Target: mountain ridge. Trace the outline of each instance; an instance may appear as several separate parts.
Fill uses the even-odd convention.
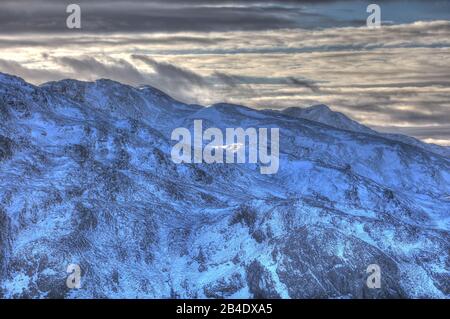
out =
[[[310,120],[331,126],[335,128],[375,135],[382,136],[389,139],[420,147],[440,155],[446,156],[450,156],[450,147],[443,146],[424,142],[407,135],[395,133],[382,133],[361,124],[351,119],[343,113],[334,111],[328,106],[324,104],[319,104],[306,107],[291,107],[275,111],[291,116]],[[162,98],[167,98],[184,105],[195,107],[199,109],[206,107],[218,107],[222,106],[233,107],[243,107],[247,109],[253,109],[243,105],[232,104],[224,102],[220,102],[207,106],[203,106],[196,104],[187,104],[174,100],[170,95],[159,89],[148,85],[142,85],[138,87],[134,87],[130,85],[123,84],[117,81],[102,78],[95,81],[83,81],[71,79],[64,79],[56,81],[52,81],[40,84],[39,87],[45,88],[54,85],[60,85],[66,83],[70,83],[81,84],[82,86],[97,85],[97,83],[102,83],[107,82],[126,87],[139,90],[147,90],[156,95]],[[25,83],[29,84],[19,77],[0,72],[1,78],[20,80],[19,83]],[[265,111],[274,111],[271,109],[257,109]]]
[[[184,104],[172,99],[118,83],[102,82],[84,90],[54,85],[39,87],[9,77],[0,83],[0,263],[0,296],[6,298],[402,298],[449,298],[450,201],[450,159],[419,147],[373,135],[334,128],[328,125],[271,111],[229,107],[223,103],[210,108]],[[174,164],[170,157],[172,129],[182,126],[192,129],[193,119],[202,119],[205,127],[280,127],[280,169],[276,175],[260,175],[258,164]],[[82,289],[69,289],[66,285],[68,264],[79,264],[82,270]],[[375,263],[381,267],[382,289],[371,289],[366,286],[367,267]]]
[[[281,110],[283,112],[296,117],[303,118],[319,122],[337,128],[384,137],[388,139],[401,142],[423,148],[427,150],[443,156],[450,156],[450,148],[443,146],[434,144],[426,143],[408,135],[387,133],[382,133],[361,124],[351,119],[347,116],[345,114],[333,111],[328,106],[321,104],[303,108],[299,108],[293,107]]]

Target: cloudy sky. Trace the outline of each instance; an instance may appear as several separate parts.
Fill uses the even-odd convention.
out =
[[[154,1],[132,0],[65,1],[61,0],[1,0],[0,5],[0,71],[17,75],[35,84],[66,78],[85,80],[107,78],[134,85],[152,85],[185,102],[207,105],[218,102],[238,103],[257,108],[283,108],[293,106],[301,107],[323,103],[377,130],[404,133],[432,143],[450,145],[450,1],[442,0],[416,1],[410,0],[374,1],[354,0],[340,1],[324,0],[294,1],[158,0]],[[66,5],[77,2],[81,7],[82,30],[69,30],[66,26]],[[366,28],[367,5],[374,2],[381,6],[382,27],[378,29]]]

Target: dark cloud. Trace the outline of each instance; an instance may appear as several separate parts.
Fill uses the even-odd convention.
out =
[[[182,31],[201,31],[205,32],[231,30],[264,30],[284,28],[321,28],[341,26],[363,26],[367,15],[365,8],[370,1],[361,0],[321,1],[279,1],[232,1],[220,0],[214,1],[182,0],[167,1],[155,0],[151,1],[133,0],[99,1],[77,0],[82,9],[82,32],[135,32]],[[69,2],[53,0],[25,0],[19,1],[3,0],[0,5],[0,33],[21,32],[77,32],[65,28],[65,22],[68,15],[65,10]],[[435,5],[428,6],[417,0],[412,0],[407,3],[411,7],[417,7],[417,11],[428,9],[423,19],[438,18],[443,19],[450,16],[448,3],[443,0],[426,1]],[[385,8],[386,20],[396,20],[407,23],[408,18],[399,8],[400,0],[393,1],[379,1]],[[326,2],[330,7],[322,5]]]
[[[207,85],[207,84],[204,78],[196,73],[186,69],[173,65],[169,63],[162,62],[158,62],[150,57],[139,55],[131,55],[132,59],[141,61],[153,68],[160,78],[162,78],[174,81],[181,82],[183,86],[191,86],[193,85],[202,87]]]
[[[292,77],[290,77],[289,79],[288,77],[288,82],[290,82],[296,86],[306,87],[307,88],[316,93],[317,93],[320,91],[320,87],[316,84],[316,82],[309,80],[300,79]]]
[[[304,87],[309,89],[314,92],[319,92],[319,87],[314,81],[292,77],[261,77],[237,75],[232,75],[215,71],[211,75],[203,76],[184,68],[179,67],[169,63],[159,62],[149,57],[140,55],[132,55],[131,57],[136,60],[139,60],[152,67],[157,74],[162,78],[166,78],[172,81],[185,82],[184,86],[213,87],[219,85],[237,90],[237,87],[243,85],[250,85],[244,88],[244,90],[251,90],[251,85],[271,84],[292,86],[297,87]]]
[[[319,93],[320,87],[316,81],[310,80],[297,77],[262,77],[252,76],[234,75],[230,75],[216,72],[209,78],[216,82],[220,82],[234,88],[239,85],[248,85],[250,90],[253,86],[262,85],[281,85],[287,87],[301,87],[306,88],[315,93]]]
[[[1,72],[6,73],[12,74],[23,78],[30,82],[37,83],[47,82],[48,81],[62,79],[68,76],[68,74],[60,71],[52,70],[47,70],[39,68],[30,68],[22,65],[16,62],[0,59],[0,68]]]
[[[92,57],[86,57],[81,59],[64,57],[57,59],[62,66],[71,68],[73,72],[74,72],[80,76],[89,80],[94,80],[100,78],[105,78],[128,83],[135,85],[143,84],[149,79],[139,71],[130,63],[122,59],[110,59],[110,63],[103,63]]]
[[[202,45],[216,44],[227,40],[227,38],[218,36],[213,37],[185,36],[166,34],[162,37],[154,38],[145,37],[121,36],[116,36],[112,38],[98,36],[90,37],[54,36],[38,37],[32,38],[28,37],[4,38],[0,37],[0,48],[23,47],[23,46],[32,47],[46,47],[48,48],[66,46],[65,47],[90,46],[106,46],[110,47],[132,45],[130,46],[143,45],[163,45],[168,44],[175,45],[179,44]]]
[[[319,17],[315,14],[303,12],[298,1],[288,1],[263,4],[255,1],[243,1],[239,2],[221,1],[206,2],[200,1],[139,1],[135,0],[123,1],[81,1],[76,1],[82,7],[82,24],[83,32],[106,32],[179,31],[194,30],[198,31],[251,30],[298,27],[300,23],[312,26]],[[68,15],[65,11],[67,3],[59,1],[46,0],[36,1],[25,0],[19,2],[5,1],[0,4],[0,32],[74,32],[66,29],[65,22]],[[323,22],[328,22],[324,17]]]
[[[434,110],[430,115],[430,112],[421,112],[417,110],[397,110],[394,112],[390,112],[389,114],[394,121],[402,122],[402,121],[410,123],[435,124],[446,124],[450,123],[450,111],[449,113],[450,106],[446,106],[445,110],[438,111]]]

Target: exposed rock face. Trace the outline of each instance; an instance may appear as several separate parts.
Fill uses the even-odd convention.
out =
[[[107,297],[148,298],[393,298],[416,297],[449,298],[450,249],[450,161],[446,149],[378,134],[354,122],[349,130],[341,129],[347,119],[322,106],[308,112],[314,121],[301,118],[294,109],[288,112],[258,111],[236,105],[218,104],[206,108],[180,103],[151,87],[135,88],[107,80],[90,83],[68,80],[33,86],[16,77],[0,74],[0,281],[0,296],[8,298],[103,298]],[[170,157],[172,129],[182,126],[192,128],[193,119],[202,119],[206,127],[280,127],[280,171],[273,175],[261,175],[255,164],[174,164]],[[366,269],[372,263],[381,268],[381,289],[371,289],[366,286]],[[66,284],[68,264],[78,264],[81,268],[81,289],[69,289]],[[338,118],[335,128],[317,122]]]
[[[266,299],[281,298],[276,289],[275,284],[270,273],[264,267],[259,261],[255,260],[248,265],[246,269],[246,273],[248,288],[250,292],[255,298],[262,299]]]

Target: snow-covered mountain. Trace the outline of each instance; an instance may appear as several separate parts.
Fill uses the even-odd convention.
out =
[[[236,105],[218,104],[207,107],[183,104],[152,87],[136,88],[108,80],[89,82],[67,80],[34,86],[16,77],[0,73],[0,296],[6,298],[115,298],[360,298],[417,297],[450,298],[450,246],[450,158],[443,153],[431,150],[423,143],[416,145],[374,132],[322,106],[306,110],[260,111]],[[178,126],[191,127],[194,119],[202,119],[206,127],[280,127],[280,168],[276,175],[260,175],[257,164],[174,164],[170,157],[172,130]],[[68,264],[79,264],[82,270],[81,289],[69,289],[66,285]],[[379,264],[381,271],[381,289],[371,289],[366,286],[366,269],[371,264]]]
[[[290,107],[282,110],[283,113],[294,117],[302,118],[321,123],[329,125],[336,128],[358,132],[362,133],[373,134],[378,133],[371,129],[358,123],[358,122],[352,120],[343,114],[341,113],[332,111],[328,106],[321,104],[315,105],[305,108]]]
[[[357,122],[352,120],[342,113],[333,111],[327,105],[320,104],[305,108],[300,108],[292,107],[282,110],[283,113],[294,117],[307,119],[328,125],[336,128],[383,137],[392,140],[419,147],[431,152],[444,156],[450,157],[450,148],[437,145],[424,143],[412,137],[400,134],[384,133],[378,132]]]

